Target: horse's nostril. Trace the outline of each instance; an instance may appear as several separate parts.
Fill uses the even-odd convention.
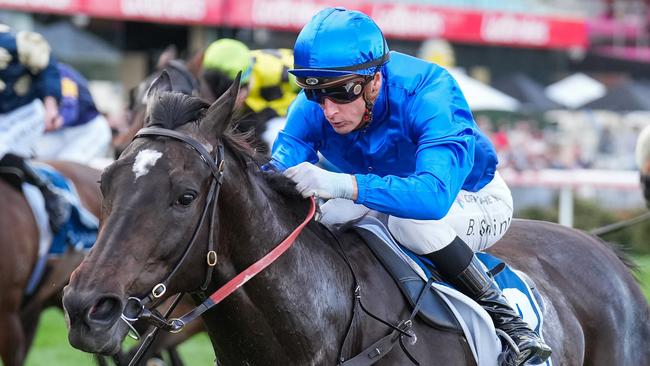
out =
[[[118,298],[112,297],[102,297],[92,306],[90,308],[88,312],[88,319],[93,322],[98,322],[102,323],[104,322],[109,323],[115,320],[119,315],[121,311],[121,302]]]

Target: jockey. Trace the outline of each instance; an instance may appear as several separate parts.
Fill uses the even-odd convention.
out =
[[[32,146],[43,132],[59,129],[63,122],[58,111],[58,102],[61,97],[60,77],[48,43],[40,34],[27,31],[21,31],[14,35],[8,26],[0,24],[0,170],[16,173],[23,180],[39,188],[43,195],[52,230],[56,232],[68,217],[70,210],[69,202],[52,185],[33,170],[24,160],[32,155]]]
[[[249,94],[249,84],[252,71],[252,65],[250,51],[248,47],[243,43],[237,40],[225,38],[215,41],[209,45],[204,53],[202,65],[203,71],[200,80],[200,94],[211,101],[216,99],[228,89],[238,72],[243,72],[240,79],[241,87],[236,103],[236,107],[240,108]]]
[[[526,362],[541,363],[550,356],[551,350],[512,308],[473,252],[485,249],[501,238],[510,224],[513,211],[511,192],[496,170],[497,159],[493,146],[478,128],[456,81],[442,67],[396,52],[390,52],[380,29],[366,14],[337,7],[322,10],[302,29],[294,45],[295,67],[290,71],[303,89],[289,110],[287,124],[274,143],[270,165],[297,183],[296,188],[306,197],[315,195],[329,200],[322,208],[322,222],[329,224],[342,223],[373,210],[389,214],[388,227],[399,242],[432,262],[446,281],[480,304],[491,317],[496,328],[503,330],[518,345],[518,350],[510,348],[506,358],[510,365],[520,365]],[[325,171],[316,166],[318,151],[342,172]]]
[[[238,72],[242,71],[241,82],[242,86],[236,105],[242,109],[243,120],[239,121],[239,129],[243,131],[254,130],[255,134],[259,137],[265,129],[266,122],[274,118],[286,116],[288,108],[295,98],[299,90],[292,75],[287,72],[293,65],[293,50],[280,49],[249,50],[247,46],[241,42],[233,39],[221,39],[212,43],[206,50],[203,61],[203,72],[201,94],[211,100],[215,99],[225,91],[231,84]]]
[[[61,76],[60,80],[62,96],[59,109],[63,124],[61,128],[44,134],[39,140],[36,146],[36,154],[37,158],[74,161],[82,163],[87,163],[96,158],[104,158],[109,155],[111,139],[111,132],[108,122],[104,116],[99,113],[88,88],[88,83],[86,79],[69,65],[58,63],[57,68]]]

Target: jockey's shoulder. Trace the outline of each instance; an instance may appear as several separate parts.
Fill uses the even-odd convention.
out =
[[[44,37],[39,33],[31,31],[18,31],[13,33],[11,28],[3,24],[0,24],[0,64],[8,65],[10,60],[15,57],[18,62],[34,74],[38,74],[50,64],[51,50],[50,45]]]
[[[408,55],[398,52],[390,51],[390,61],[385,65],[384,71],[388,85],[394,88],[400,88],[410,94],[423,89],[430,88],[451,87],[453,79],[448,71],[444,68],[436,64]]]

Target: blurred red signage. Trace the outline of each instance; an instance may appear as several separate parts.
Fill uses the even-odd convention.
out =
[[[437,37],[460,42],[546,48],[586,48],[588,40],[585,19],[549,17],[521,14],[474,11],[415,4],[401,4],[365,1],[341,0],[335,4],[365,12],[375,19],[387,37],[418,40]],[[93,16],[120,19],[133,19],[158,22],[221,25],[240,27],[261,27],[275,29],[297,31],[321,8],[332,5],[332,1],[324,0],[91,0],[0,0],[0,8],[11,8],[39,12],[70,13],[81,13]]]
[[[336,3],[351,9],[359,10],[369,15],[377,22],[387,37],[418,40],[438,37],[453,41],[472,43],[548,48],[583,48],[587,46],[587,28],[584,19],[548,17],[520,14],[473,11],[424,5],[402,4],[379,2],[344,0]],[[232,0],[228,5],[226,23],[233,26],[248,27],[264,27],[274,29],[299,30],[317,11],[333,2],[322,0],[250,0],[240,1]]]
[[[223,7],[228,0],[0,0],[0,9],[5,8],[37,12],[69,14],[86,14],[90,16],[117,19],[139,20],[156,22],[190,24],[222,24],[224,20]]]
[[[99,0],[78,0],[85,3],[85,12],[93,16],[120,19],[122,18],[166,22],[204,24],[222,24],[224,14],[222,10],[225,0],[119,0],[115,1]]]

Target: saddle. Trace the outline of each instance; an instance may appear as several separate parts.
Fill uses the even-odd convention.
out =
[[[22,185],[25,181],[24,175],[21,170],[16,168],[10,167],[6,167],[2,166],[4,167],[0,167],[0,179],[2,179],[19,192],[22,192]]]
[[[418,273],[410,266],[405,264],[410,258],[400,257],[396,251],[390,250],[388,246],[397,245],[385,225],[378,218],[367,216],[352,224],[351,229],[357,232],[393,278],[410,305],[414,307],[426,283]],[[449,306],[435,287],[430,287],[430,291],[424,293],[417,316],[430,326],[445,331],[459,333],[463,333],[461,326]],[[440,278],[435,274],[431,273],[436,278]]]

